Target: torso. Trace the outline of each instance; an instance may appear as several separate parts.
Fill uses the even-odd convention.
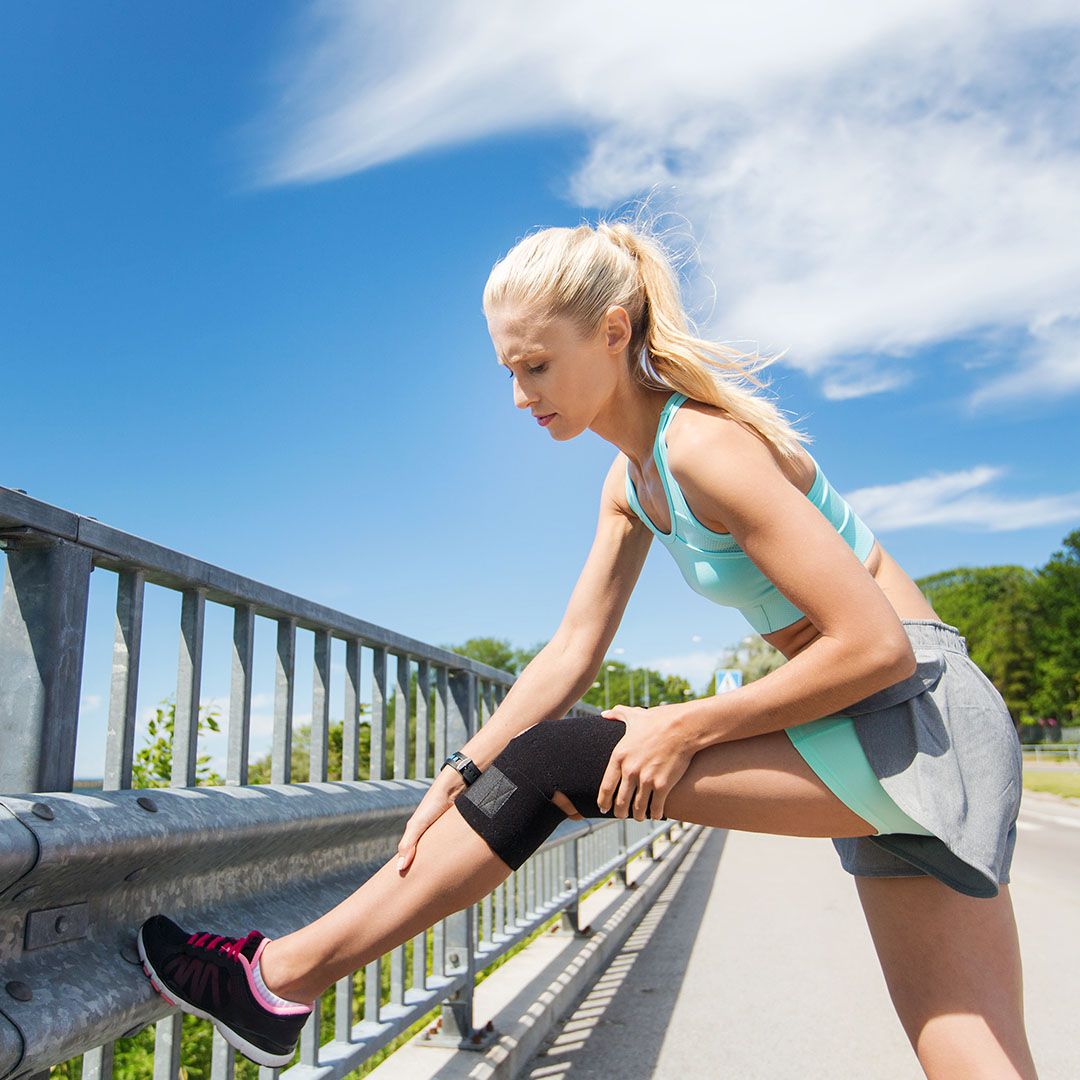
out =
[[[940,620],[912,579],[891,557],[877,539],[864,564],[885,595],[899,618]],[[629,468],[641,507],[658,529],[670,533],[671,524],[663,488],[654,460],[650,458],[643,475],[631,461]],[[806,615],[793,624],[762,637],[789,660],[820,635],[816,627]],[[797,459],[783,458],[770,444],[775,460],[789,481],[803,494],[809,492],[816,475],[815,465],[809,454],[800,449]],[[736,422],[716,408],[694,401],[687,401],[672,420],[666,432],[669,453],[678,440],[679,414],[688,409],[713,415],[728,422]],[[729,533],[726,524],[692,506],[693,515],[707,528],[719,533]],[[626,502],[620,507],[632,521],[641,522]]]

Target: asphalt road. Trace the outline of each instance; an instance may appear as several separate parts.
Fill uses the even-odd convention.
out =
[[[864,1080],[917,1080],[923,1075],[893,1012],[851,879],[841,870],[830,842],[706,830],[652,911],[580,1004],[520,1075],[531,1080],[790,1080]],[[1080,1038],[1076,1026],[1076,972],[1080,970],[1080,804],[1025,792],[1011,883],[1024,957],[1026,1006],[1029,1034],[1042,1080],[1074,1080],[1080,1076]]]

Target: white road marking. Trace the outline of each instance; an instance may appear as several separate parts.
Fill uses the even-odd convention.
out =
[[[1067,826],[1073,828],[1080,828],[1080,817],[1069,817],[1057,814],[1049,814],[1043,813],[1029,809],[1023,808],[1021,813],[1030,818],[1034,818],[1040,821],[1050,822]]]
[[[1021,819],[1017,821],[1016,825],[1018,830],[1023,831],[1027,830],[1034,831],[1041,831],[1045,826],[1025,821]]]

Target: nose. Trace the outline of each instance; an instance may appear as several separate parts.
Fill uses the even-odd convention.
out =
[[[513,385],[514,403],[519,409],[529,408],[533,399],[528,395],[519,378],[515,375],[513,379]]]

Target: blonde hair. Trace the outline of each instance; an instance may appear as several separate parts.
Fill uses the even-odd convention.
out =
[[[662,244],[645,226],[619,221],[600,221],[597,226],[555,227],[535,231],[521,240],[493,267],[483,293],[485,314],[506,304],[520,305],[543,318],[568,316],[586,337],[595,332],[610,306],[623,306],[633,327],[629,353],[631,375],[642,385],[656,390],[679,391],[694,400],[717,406],[756,430],[786,457],[797,457],[800,442],[810,442],[812,437],[794,428],[777,406],[756,391],[768,387],[755,374],[779,358],[742,352],[726,344],[703,339],[694,333],[681,300],[678,277]]]

